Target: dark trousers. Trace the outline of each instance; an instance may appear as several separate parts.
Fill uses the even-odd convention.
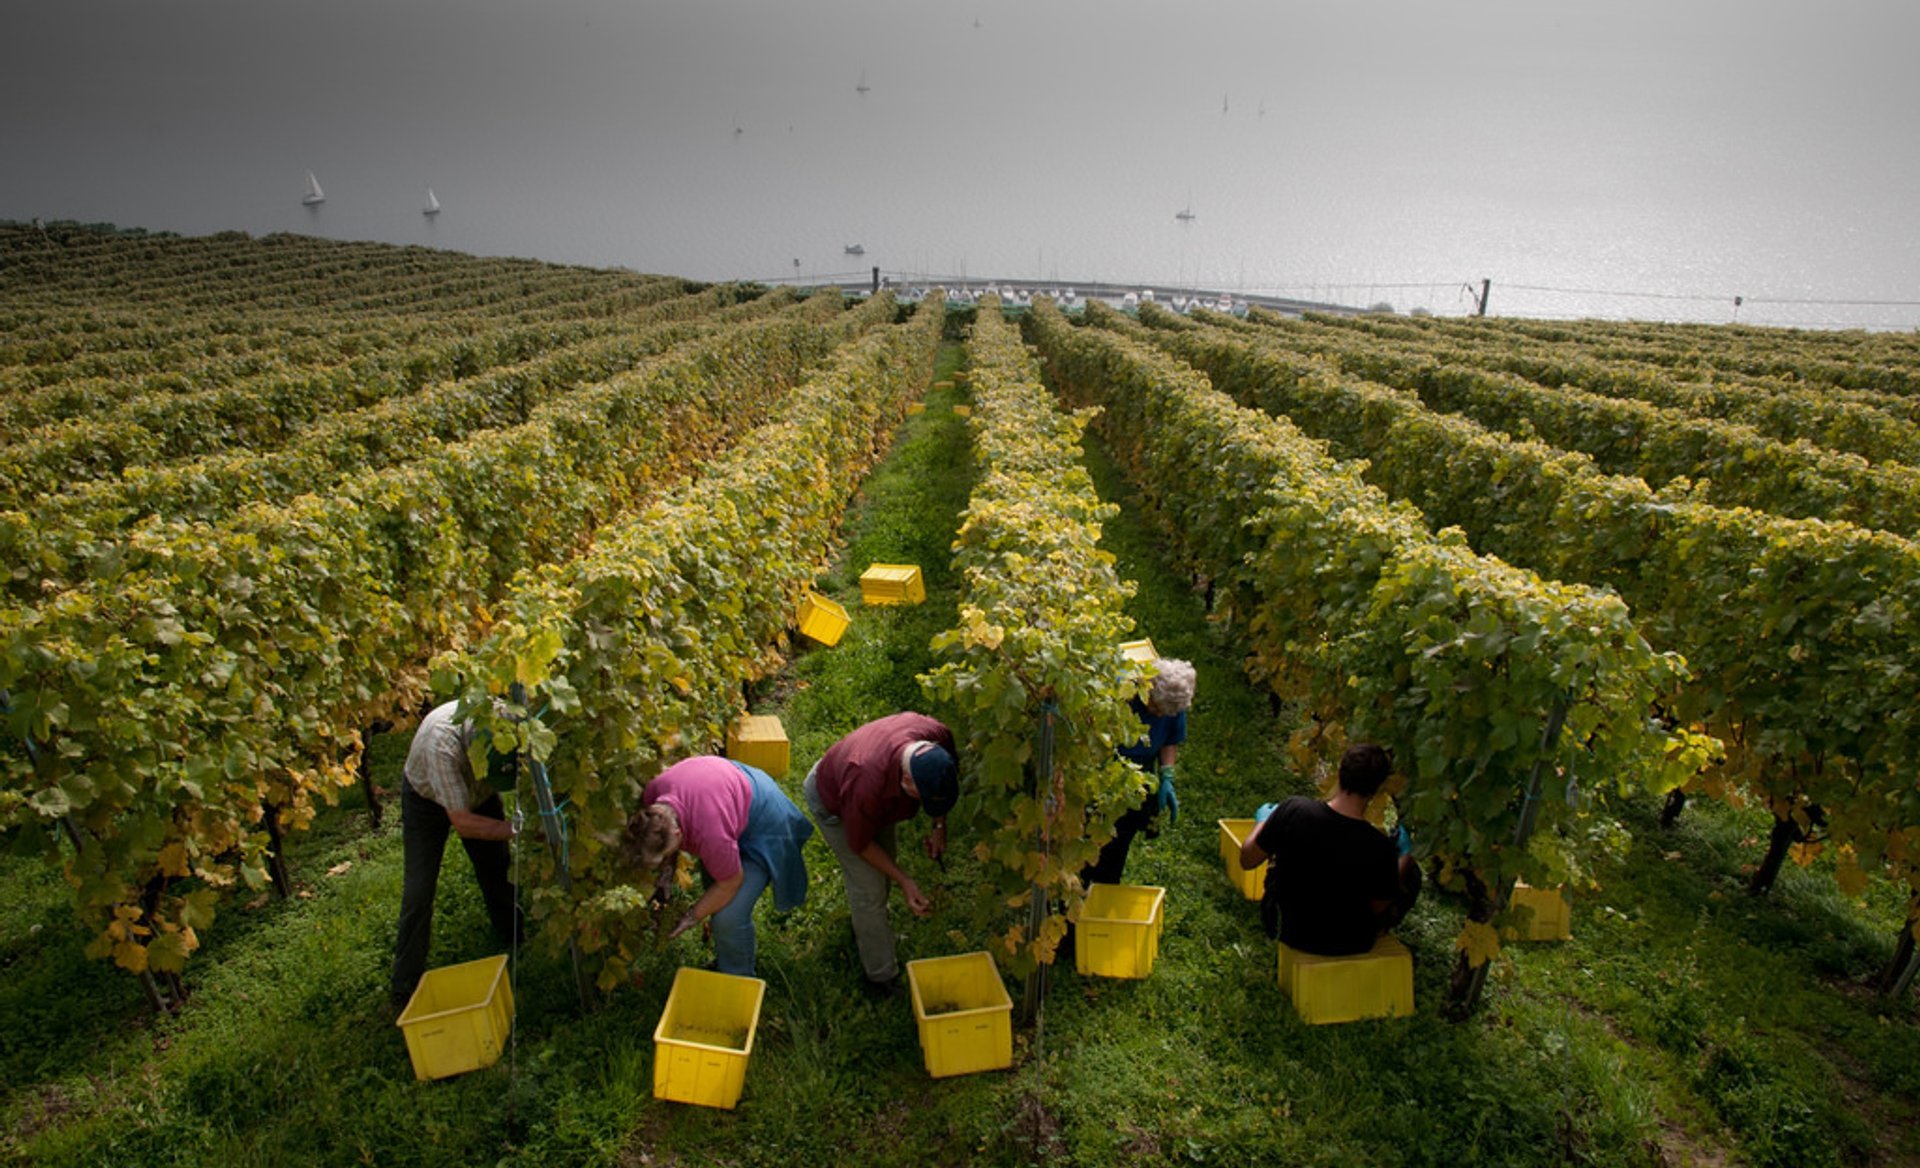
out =
[[[411,996],[427,967],[437,882],[452,822],[439,804],[417,793],[409,782],[402,781],[402,829],[404,852],[404,879],[390,991],[396,1003],[403,1003]],[[520,922],[516,890],[510,879],[511,852],[508,841],[461,839],[470,860],[494,930],[504,947],[513,946]],[[474,814],[504,820],[502,802],[497,794],[473,809]]]
[[[1159,795],[1157,788],[1147,794],[1142,804],[1128,811],[1116,821],[1115,834],[1102,848],[1095,862],[1080,873],[1083,884],[1099,883],[1119,884],[1124,882],[1123,876],[1132,841],[1137,834],[1152,824],[1159,811]]]

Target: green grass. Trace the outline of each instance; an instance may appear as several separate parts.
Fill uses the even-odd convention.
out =
[[[1055,971],[1042,1029],[1016,1033],[1017,1070],[934,1081],[925,1076],[908,1004],[865,1001],[837,868],[823,844],[809,845],[810,899],[784,920],[760,914],[761,974],[770,983],[742,1103],[733,1113],[653,1101],[651,1036],[675,967],[709,957],[694,934],[673,943],[643,979],[583,1017],[563,957],[522,951],[514,983],[519,1012],[514,1045],[496,1068],[431,1085],[413,1081],[400,1035],[381,1011],[402,862],[397,823],[376,832],[352,796],[290,848],[303,897],[251,907],[230,898],[189,971],[194,997],[179,1017],[150,1018],[134,980],[84,956],[58,875],[33,861],[0,857],[0,1160],[36,1164],[1134,1164],[1920,1164],[1920,1023],[1912,1003],[1884,1006],[1862,984],[1887,956],[1898,903],[1883,887],[1851,904],[1821,871],[1788,870],[1765,901],[1740,891],[1765,824],[1753,814],[1701,804],[1663,833],[1648,806],[1625,816],[1632,843],[1575,902],[1573,942],[1510,948],[1495,966],[1482,1012],[1459,1026],[1438,1016],[1462,907],[1428,896],[1400,932],[1416,955],[1416,1016],[1318,1029],[1300,1024],[1279,992],[1256,910],[1221,875],[1213,821],[1307,788],[1280,749],[1294,721],[1244,682],[1235,631],[1215,623],[1097,448],[1090,460],[1103,493],[1125,506],[1105,535],[1123,574],[1141,584],[1131,612],[1162,653],[1193,659],[1201,679],[1180,764],[1181,822],[1133,848],[1128,879],[1168,888],[1167,928],[1151,978],[1119,983]],[[820,584],[855,616],[838,647],[797,647],[787,670],[754,691],[754,711],[781,714],[794,744],[789,791],[831,741],[868,718],[924,703],[914,677],[933,663],[928,640],[952,622],[957,595],[947,548],[971,484],[966,437],[953,390],[935,390],[849,512],[844,554]],[[938,905],[928,922],[893,907],[904,960],[978,949],[986,924],[972,915],[973,864],[960,837],[942,870],[920,855],[918,823],[902,829],[902,857]],[[435,965],[488,955],[494,946],[462,853],[449,849],[436,922]],[[861,607],[856,576],[872,561],[919,563],[929,600],[911,608]],[[407,743],[402,734],[374,740],[376,777],[393,789]]]

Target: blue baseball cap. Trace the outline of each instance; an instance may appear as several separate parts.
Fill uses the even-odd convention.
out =
[[[910,773],[922,805],[929,815],[935,817],[945,816],[958,800],[957,764],[952,754],[938,744],[927,744],[927,748],[916,752],[910,759]]]

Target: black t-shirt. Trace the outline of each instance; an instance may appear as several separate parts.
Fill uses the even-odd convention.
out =
[[[1292,949],[1320,955],[1337,956],[1367,952],[1374,944],[1380,932],[1371,901],[1394,899],[1398,893],[1397,853],[1389,837],[1366,821],[1345,816],[1318,800],[1295,796],[1283,801],[1258,828],[1255,840],[1269,858],[1261,913],[1269,936],[1274,935],[1277,914],[1279,939]]]

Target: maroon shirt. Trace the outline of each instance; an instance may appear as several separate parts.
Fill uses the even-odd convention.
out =
[[[955,754],[952,733],[938,720],[910,711],[887,716],[861,726],[835,743],[821,758],[815,770],[815,790],[825,810],[840,819],[851,851],[861,852],[885,826],[911,819],[919,811],[919,800],[902,791],[899,756],[910,742],[927,741]]]

